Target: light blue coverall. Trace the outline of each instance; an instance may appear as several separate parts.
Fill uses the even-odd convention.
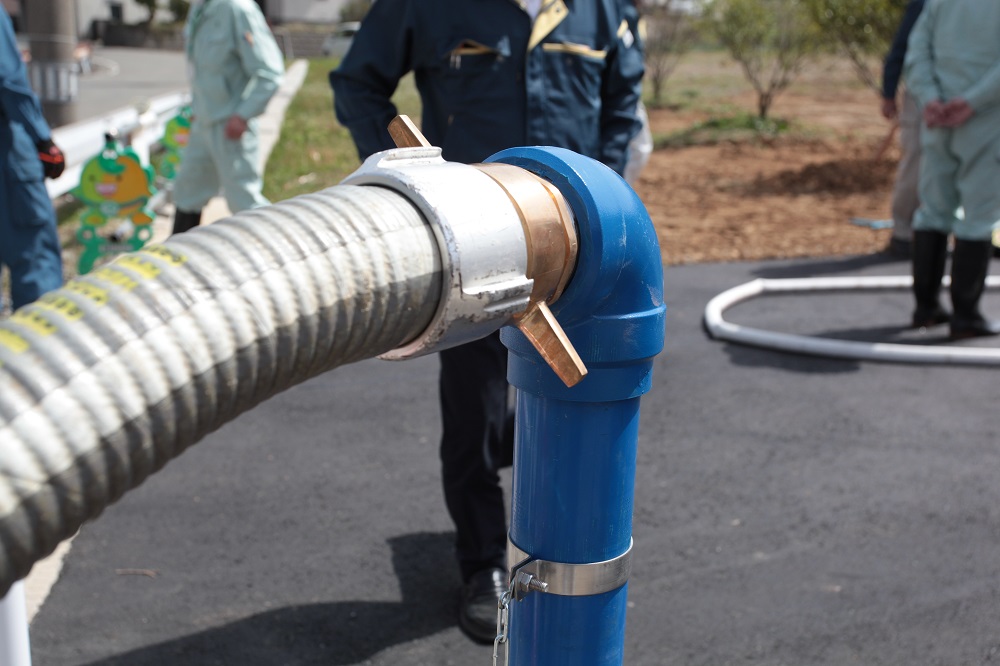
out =
[[[1000,67],[1000,3],[996,0],[929,0],[911,33],[905,64],[905,75],[908,86],[918,99],[921,109],[934,100],[966,99],[975,113],[964,125],[953,128],[922,128],[923,158],[919,186],[921,206],[914,219],[914,229],[954,234],[956,238],[972,241],[989,240],[1000,219]],[[956,210],[964,206],[964,219],[957,217]]]
[[[44,184],[44,173],[36,145],[51,138],[50,129],[44,119],[39,102],[29,85],[10,19],[4,8],[0,4],[0,265],[6,265],[10,271],[12,304],[15,309],[62,285],[62,269],[61,250],[56,227],[56,216]]]
[[[257,163],[259,147],[256,117],[263,113],[269,101],[280,85],[284,70],[283,57],[259,8],[253,0],[207,0],[192,8],[186,28],[188,61],[191,80],[193,121],[188,145],[183,153],[174,191],[174,200],[178,210],[199,212],[221,187],[231,212],[237,212],[270,203],[262,194],[262,182]],[[248,121],[248,128],[238,140],[227,139],[224,132],[226,121],[235,114]]]

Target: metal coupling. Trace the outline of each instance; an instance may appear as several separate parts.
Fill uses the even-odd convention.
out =
[[[442,265],[442,291],[437,311],[427,329],[416,338],[380,357],[395,360],[428,354],[484,337],[509,322],[528,307],[534,281],[527,277],[528,263],[524,229],[516,209],[501,188],[480,170],[468,165],[444,161],[440,148],[425,145],[388,150],[370,156],[359,169],[345,179],[342,184],[387,187],[398,192],[413,202],[431,226],[439,245]]]
[[[561,295],[574,271],[577,254],[577,236],[572,212],[558,188],[525,169],[500,163],[468,165],[444,161],[440,148],[433,147],[406,116],[398,116],[388,128],[398,148],[371,155],[358,170],[343,180],[344,184],[388,187],[407,197],[420,210],[432,228],[439,245],[442,265],[442,294],[436,314],[423,334],[380,357],[393,360],[423,355],[478,339],[510,323],[516,324],[567,386],[578,383],[588,371],[547,305]]]

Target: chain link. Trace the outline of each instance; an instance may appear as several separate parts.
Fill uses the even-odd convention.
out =
[[[497,634],[494,641],[492,666],[498,666],[499,650],[501,645],[505,645],[504,652],[504,666],[509,665],[509,646],[507,645],[508,637],[509,605],[514,593],[515,581],[512,580],[507,590],[501,596],[498,601],[497,626]]]

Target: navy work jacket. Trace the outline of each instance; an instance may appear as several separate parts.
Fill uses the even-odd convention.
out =
[[[628,141],[640,129],[636,111],[644,68],[638,37],[628,25],[626,0],[546,0],[534,22],[517,0],[378,0],[367,15],[340,67],[329,74],[337,118],[351,132],[361,157],[394,147],[386,128],[397,112],[390,99],[402,77],[412,70],[423,104],[421,128],[428,141],[442,148],[445,160],[476,164],[501,149],[531,145],[560,146],[600,160],[621,174],[625,166]]]
[[[0,5],[0,215],[5,219],[17,219],[23,224],[39,224],[49,220],[51,209],[43,183],[44,179],[43,167],[38,155],[37,143],[51,138],[50,130],[43,116],[39,101],[30,87],[10,19],[5,10]]]

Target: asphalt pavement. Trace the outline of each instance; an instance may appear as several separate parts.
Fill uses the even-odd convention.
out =
[[[700,326],[704,305],[718,293],[754,278],[906,274],[907,264],[876,256],[793,261],[675,266],[666,268],[667,345],[656,361],[653,389],[642,401],[626,658],[628,665],[977,665],[1000,659],[1000,503],[996,369],[973,367],[892,364],[807,357],[712,341]],[[35,666],[117,666],[490,664],[490,649],[471,644],[454,625],[459,582],[452,556],[452,529],[442,501],[438,460],[437,360],[433,357],[399,363],[372,360],[337,369],[277,396],[206,438],[79,531],[56,583],[30,626]],[[731,308],[728,319],[758,328],[852,340],[938,343],[943,330],[916,336],[905,331],[911,297],[901,292],[847,292],[763,297]],[[80,106],[93,117],[185,85],[182,53],[105,50],[94,55],[119,64],[81,86]],[[1000,316],[1000,297],[989,294],[984,308]]]
[[[671,266],[665,272],[666,347],[655,363],[654,386],[642,403],[625,664],[632,666],[753,664],[758,665],[948,665],[989,663],[1000,658],[1000,502],[996,369],[973,367],[891,364],[801,356],[712,341],[700,325],[704,305],[718,293],[754,278],[905,274],[907,264],[876,256],[815,260]],[[30,627],[35,666],[117,666],[490,664],[490,649],[470,643],[454,625],[459,582],[451,554],[452,530],[442,499],[437,453],[436,357],[401,362],[373,360],[339,368],[279,395],[204,439],[81,530],[51,593]],[[901,339],[912,303],[903,292],[843,293],[763,297],[732,308],[731,321],[774,330],[870,341]],[[1000,297],[990,293],[983,306],[1000,316]],[[913,342],[938,342],[944,331],[931,331]]]
[[[78,122],[101,117],[124,107],[139,106],[158,96],[187,89],[188,85],[186,71],[185,56],[183,52],[133,48],[95,46],[92,57],[92,73],[82,76],[79,81],[79,92],[75,106],[74,115]]]

